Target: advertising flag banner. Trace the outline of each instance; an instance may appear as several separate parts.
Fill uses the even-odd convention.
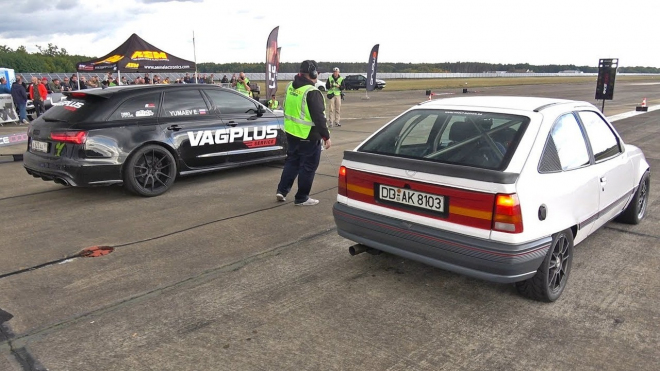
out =
[[[376,86],[377,62],[378,53],[379,49],[379,44],[376,44],[372,49],[369,56],[368,65],[367,79],[366,84],[366,91],[373,91]]]
[[[273,29],[270,34],[267,41],[266,62],[266,82],[267,88],[266,93],[269,100],[277,91],[277,75],[279,66],[278,49],[277,41],[279,26]]]

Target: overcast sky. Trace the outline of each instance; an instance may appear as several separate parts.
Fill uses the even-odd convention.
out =
[[[344,0],[317,1],[263,0],[47,0],[1,0],[3,17],[0,26],[0,44],[15,48],[23,44],[31,52],[36,51],[35,45],[46,46],[51,43],[71,53],[99,57],[110,52],[134,33],[170,54],[193,61],[195,49],[197,62],[264,62],[267,36],[274,27],[280,26],[278,43],[282,48],[281,62],[298,62],[306,59],[343,62],[366,62],[372,46],[380,43],[379,62],[411,62],[415,63],[466,62],[598,65],[598,58],[619,58],[621,66],[643,66],[660,67],[660,51],[657,40],[660,0],[556,0],[552,1],[518,0],[472,0],[378,1]],[[193,30],[196,46],[193,50]]]

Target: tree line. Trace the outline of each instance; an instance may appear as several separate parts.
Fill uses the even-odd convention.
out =
[[[475,62],[414,63],[379,62],[378,67],[378,72],[385,73],[478,73],[499,71],[517,72],[554,73],[569,70],[577,70],[587,73],[598,73],[598,66],[554,65],[532,65],[527,63],[511,64],[495,64]],[[49,42],[47,47],[36,46],[38,51],[30,54],[23,45],[14,50],[4,45],[0,45],[0,67],[13,69],[18,73],[32,72],[55,73],[74,73],[78,62],[94,59],[94,57],[78,55],[69,55],[66,49],[57,47]],[[198,72],[203,73],[232,72],[263,73],[265,69],[265,63],[235,63],[198,63]],[[321,72],[331,72],[333,67],[338,67],[342,72],[355,73],[367,70],[367,63],[349,62],[329,62],[319,61],[319,68]],[[652,67],[634,66],[636,67],[619,67],[618,72],[625,73],[660,73],[660,68]],[[297,73],[301,62],[282,62],[279,67],[279,73]]]

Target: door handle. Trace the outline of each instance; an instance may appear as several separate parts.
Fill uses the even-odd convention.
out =
[[[605,189],[605,188],[607,181],[606,177],[602,176],[604,177],[600,177],[601,189],[603,192]]]
[[[180,129],[182,128],[178,125],[172,125],[166,128],[169,130],[176,131],[182,130]]]
[[[234,127],[238,125],[239,124],[234,121],[230,121],[226,124],[229,126],[230,126]]]

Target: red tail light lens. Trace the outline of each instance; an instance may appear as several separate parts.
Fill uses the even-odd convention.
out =
[[[347,170],[345,166],[341,166],[339,169],[338,184],[338,194],[343,196],[347,196]]]
[[[54,132],[50,134],[51,139],[55,141],[71,143],[78,144],[84,144],[86,140],[87,134],[85,131],[67,131],[65,132]]]
[[[72,93],[71,92],[71,97],[78,98],[86,97],[87,95],[86,93],[76,92]]]
[[[519,200],[517,194],[497,194],[495,202],[495,208],[493,220],[493,230],[509,233],[519,233],[523,232],[522,215]]]

